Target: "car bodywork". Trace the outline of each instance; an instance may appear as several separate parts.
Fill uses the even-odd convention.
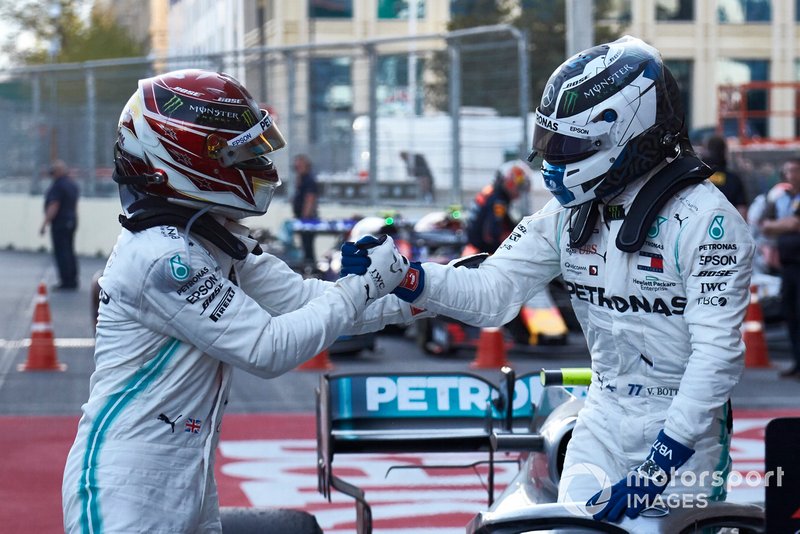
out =
[[[570,384],[567,373],[552,385],[552,374],[532,373],[516,377],[512,369],[504,367],[497,384],[473,373],[444,373],[348,374],[322,375],[317,393],[317,416],[318,490],[329,500],[333,489],[355,498],[357,533],[372,533],[372,513],[363,490],[336,475],[332,466],[336,455],[357,453],[484,452],[487,456],[487,510],[479,512],[467,526],[467,534],[511,533],[568,528],[570,532],[697,532],[706,527],[736,527],[741,532],[764,532],[764,512],[760,506],[728,503],[709,503],[705,509],[671,510],[656,517],[652,514],[614,524],[594,521],[577,503],[555,503],[567,445],[589,387]],[[495,500],[494,470],[495,454],[509,452],[519,453],[519,470],[513,480]]]

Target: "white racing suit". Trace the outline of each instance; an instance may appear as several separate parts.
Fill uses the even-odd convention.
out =
[[[605,484],[614,484],[645,460],[660,430],[697,452],[677,473],[695,473],[699,479],[693,482],[690,475],[673,479],[680,488],[668,487],[667,492],[705,496],[710,499],[724,498],[724,484],[713,484],[713,472],[725,472],[729,465],[726,403],[743,370],[743,345],[740,328],[749,300],[749,287],[754,246],[747,224],[713,184],[707,181],[684,188],[665,202],[638,253],[623,253],[614,242],[630,203],[645,181],[635,182],[603,208],[589,241],[578,249],[569,247],[570,213],[553,200],[539,212],[522,220],[505,242],[477,269],[450,268],[429,263],[423,265],[426,276],[423,294],[413,304],[477,326],[499,326],[514,318],[523,303],[561,272],[591,353],[592,383],[567,450],[564,475],[589,474],[561,480],[559,500],[584,503]],[[596,476],[598,471],[582,463],[598,465],[609,479]]]
[[[62,491],[65,531],[70,532],[139,532],[156,533],[221,532],[213,468],[215,451],[233,366],[262,377],[273,377],[290,370],[321,351],[342,334],[379,330],[385,324],[411,321],[411,306],[392,297],[373,303],[360,321],[367,295],[360,277],[347,277],[334,284],[313,279],[304,280],[279,259],[266,253],[237,262],[206,241],[192,235],[191,258],[187,259],[183,230],[161,225],[134,234],[124,229],[99,281],[102,290],[91,389],[65,469]],[[256,242],[237,236],[252,249]]]

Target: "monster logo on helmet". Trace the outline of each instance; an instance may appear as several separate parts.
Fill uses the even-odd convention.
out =
[[[551,75],[536,114],[531,161],[537,154],[543,157],[542,170],[546,185],[563,206],[572,207],[615,193],[634,180],[645,175],[676,152],[683,127],[683,113],[678,96],[677,85],[656,50],[639,39],[627,36],[613,42],[593,47],[570,58]]]

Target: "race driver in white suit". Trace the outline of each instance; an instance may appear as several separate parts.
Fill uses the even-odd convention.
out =
[[[595,47],[569,58],[550,77],[536,113],[533,154],[541,157],[544,182],[555,198],[538,212],[524,219],[497,250],[476,269],[412,262],[407,277],[393,293],[426,310],[480,326],[499,326],[511,320],[525,302],[558,275],[563,275],[590,351],[593,380],[567,449],[559,500],[580,502],[595,519],[617,521],[625,514],[632,518],[648,507],[703,505],[697,501],[724,498],[725,476],[729,467],[729,397],[743,370],[743,345],[740,329],[748,303],[753,243],[746,222],[707,178],[712,172],[692,151],[684,126],[678,86],[656,50],[638,39],[628,37]]]
[[[388,322],[407,322],[412,319],[411,306],[393,297],[379,300],[400,282],[408,266],[391,242],[375,240],[360,248],[370,264],[363,275],[346,276],[335,283],[304,279],[276,257],[263,253],[238,219],[265,213],[280,179],[268,155],[285,144],[271,117],[235,78],[215,72],[186,69],[142,80],[121,114],[115,148],[115,173],[125,214],[120,217],[123,229],[99,283],[101,290],[95,353],[95,368],[74,443],[68,457],[62,484],[65,532],[219,533],[221,529],[213,467],[221,421],[229,393],[233,366],[264,378],[278,376],[318,354],[342,334],[377,330]]]

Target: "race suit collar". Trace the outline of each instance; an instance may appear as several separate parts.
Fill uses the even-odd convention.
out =
[[[250,235],[251,232],[249,228],[231,219],[226,219],[221,217],[222,221],[219,221],[224,227],[228,231],[244,244],[248,251],[258,256],[261,252],[259,242]]]
[[[185,228],[191,218],[196,214],[197,210],[170,203],[156,197],[146,197],[135,202],[129,207],[130,217],[119,215],[119,220],[122,226],[128,230],[135,233],[156,226],[174,226],[180,228]],[[193,224],[190,232],[204,238],[217,247],[224,253],[237,260],[242,260],[250,253],[257,255],[262,252],[257,242],[252,246],[254,240],[248,239],[249,243],[244,243],[241,236],[235,235],[210,214],[206,213],[199,217]]]

